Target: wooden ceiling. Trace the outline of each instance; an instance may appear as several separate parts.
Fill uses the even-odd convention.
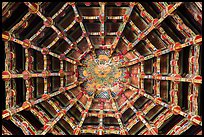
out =
[[[35,3],[27,2],[2,2],[2,38],[5,56],[4,69],[2,73],[2,78],[4,81],[4,92],[2,89],[2,134],[50,135],[89,134],[111,134],[150,135],[154,134],[165,135],[187,135],[202,134],[202,126],[201,89],[202,79],[201,73],[202,59],[202,2],[39,2]],[[120,58],[125,62],[117,69],[128,68],[125,74],[127,81],[119,83],[123,90],[114,97],[110,94],[110,99],[97,99],[92,95],[88,95],[83,84],[86,81],[79,78],[79,68],[88,65],[82,63],[89,53],[97,57],[97,53],[102,50],[106,50],[110,52],[109,58]]]

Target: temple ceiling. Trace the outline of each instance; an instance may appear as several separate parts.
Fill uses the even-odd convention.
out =
[[[202,110],[201,105],[202,78],[201,74],[202,58],[202,2],[35,2],[2,2],[2,35],[3,65],[2,77],[3,81],[2,94],[2,135],[79,135],[86,135],[90,134],[101,135],[115,134],[124,135],[193,135],[202,134]]]

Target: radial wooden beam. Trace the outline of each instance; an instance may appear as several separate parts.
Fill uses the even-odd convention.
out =
[[[117,37],[113,43],[113,44],[110,51],[110,54],[111,56],[114,51],[118,43],[120,38],[121,38],[121,34],[122,34],[127,23],[131,14],[135,4],[136,3],[130,2],[130,5],[128,13],[124,15],[123,19],[123,23],[120,27],[117,33]]]
[[[81,119],[78,125],[77,124],[77,128],[76,126],[73,132],[75,134],[73,135],[78,135],[80,132],[82,126],[86,117],[88,114],[88,112],[92,104],[93,98],[94,100],[95,93],[95,91],[92,95],[92,96],[89,97],[87,102],[86,105],[86,109],[82,112],[84,113],[81,113],[82,118]]]
[[[78,95],[77,98],[71,99],[71,98],[67,93],[68,98],[69,96],[70,101],[70,105],[64,109],[62,109],[64,108],[60,109],[55,105],[53,101],[49,100],[48,103],[53,106],[53,108],[58,112],[59,110],[59,112],[55,118],[53,119],[55,120],[52,120],[45,124],[43,129],[44,129],[42,133],[40,133],[40,135],[44,135],[52,129],[60,119],[64,117],[71,107],[75,104],[76,104],[76,103],[82,96],[82,94]],[[71,123],[70,125],[72,125]]]
[[[60,38],[57,36],[55,38],[46,48],[49,49],[54,45],[55,45]]]
[[[15,125],[21,129],[24,135],[30,135],[28,134],[35,135],[33,134],[24,126],[23,122],[19,120],[19,119],[23,120],[20,118],[18,119],[14,117],[12,117],[11,120],[13,123]],[[29,125],[28,124],[28,126],[29,126]]]
[[[63,10],[70,4],[68,3],[69,2],[65,3],[59,11],[55,13],[52,17],[53,20],[60,15],[61,12],[63,12]],[[37,33],[32,36],[31,36],[29,40],[32,41],[34,39],[46,28],[44,24],[43,25],[37,32]],[[27,12],[30,13],[32,12]],[[39,3],[38,2],[38,4],[39,4]]]
[[[29,109],[33,106],[44,101],[49,99],[62,93],[62,92],[66,92],[64,91],[69,90],[79,85],[80,83],[81,82],[76,82],[74,83],[69,86],[60,88],[59,90],[50,94],[46,94],[42,95],[42,97],[38,99],[34,100],[30,100],[29,102],[24,102],[22,106],[17,108],[13,107],[15,108],[11,108],[9,109],[3,110],[2,119],[7,118],[8,116],[8,118],[17,113],[24,110]]]
[[[32,73],[28,71],[24,71],[20,74],[13,74],[9,71],[4,71],[4,73],[2,75],[3,80],[8,81],[11,79],[18,78],[23,78],[25,80],[29,80],[31,78],[40,77],[45,78],[53,76],[52,77],[60,76],[60,78],[63,78],[65,76],[70,76],[70,72],[65,72],[62,70],[57,73],[51,73],[47,70],[44,70],[46,71],[42,71],[41,73]]]
[[[52,129],[56,123],[68,112],[66,111],[70,111],[68,110],[78,101],[76,100],[75,100],[64,109],[61,109],[59,113],[57,113],[57,115],[54,119],[50,119],[52,120],[50,121],[44,125],[43,130],[43,132],[38,135],[45,135],[50,129],[51,131],[51,127]]]
[[[130,101],[126,100],[121,106],[119,110],[120,110],[121,113],[123,113],[131,106],[129,105],[133,105],[129,103],[131,103],[136,102],[140,97],[136,92],[134,93],[133,94],[129,99],[130,100],[132,101]],[[137,111],[132,107],[131,109],[135,112]],[[119,95],[118,94],[118,96],[119,96]]]
[[[85,37],[83,35],[79,37],[76,41],[77,42],[73,42],[70,46],[70,47],[65,50],[63,54],[65,55],[69,53],[72,49],[74,49],[81,52],[77,46],[78,43],[82,41],[81,40]],[[68,28],[68,29],[71,29],[69,28],[68,27],[73,27],[72,26],[76,23],[75,19],[73,22],[75,22],[73,25],[71,23],[67,28],[66,29]],[[65,31],[65,30],[64,29],[64,31]]]
[[[160,113],[155,119],[155,120],[152,121],[157,128],[159,128],[163,125],[165,121],[169,119],[173,114],[173,112],[171,110],[167,109],[166,109]]]
[[[57,33],[58,37],[63,38],[68,44],[72,46],[73,45],[75,44],[71,42],[72,41],[68,39],[62,31],[57,28],[54,24],[54,23],[53,19],[48,17],[46,18],[39,10],[39,5],[35,4],[32,4],[28,2],[24,2],[26,6],[27,5],[31,11],[32,12],[36,14],[44,21],[44,25],[47,27],[50,27],[51,28]],[[77,62],[72,60],[72,61],[72,65],[73,64],[83,65],[81,63],[77,61]],[[66,58],[65,56],[64,54],[60,55],[64,57],[62,58],[65,58],[64,60],[71,60],[71,59]]]
[[[32,41],[41,34],[41,31],[42,33],[45,28],[46,28],[44,24],[36,33],[29,38],[29,41]]]
[[[193,87],[193,91],[189,95],[190,99],[189,97],[189,101],[191,104],[190,106],[193,108],[189,111],[193,112],[193,114],[198,115],[198,109],[199,111],[198,106],[199,106],[198,103],[198,98],[199,86],[195,84],[192,84]],[[199,67],[200,68],[199,64],[198,60],[199,62],[200,51],[200,47],[201,46],[197,45],[193,47],[193,51],[192,52],[193,54],[190,58],[191,60],[194,59],[196,60],[194,61],[189,62],[192,64],[192,69],[193,75],[197,76],[198,74],[199,76],[199,69],[200,71]]]
[[[185,77],[181,77],[181,75],[175,73],[168,76],[163,75],[154,73],[153,75],[149,75],[143,74],[137,73],[139,74],[134,74],[134,77],[137,77],[141,79],[146,79],[161,80],[165,80],[175,82],[187,82],[195,84],[202,84],[202,77],[199,75],[192,75],[192,76],[187,78]]]
[[[73,130],[75,130],[73,129],[77,126],[74,122],[73,119],[72,119],[66,115],[66,116],[62,118],[70,125]]]
[[[182,119],[182,120],[172,127],[166,134],[167,135],[179,135],[186,131],[188,129],[192,126],[192,123],[187,120],[189,119]]]
[[[43,117],[40,113],[39,115],[39,111],[35,108],[31,108],[30,111],[32,113],[37,117],[35,118],[38,118],[40,122],[44,125],[46,124],[48,120],[44,118],[44,117],[48,118],[44,115]]]
[[[100,12],[99,19],[101,23],[100,30],[100,32],[99,33],[102,38],[102,43],[101,41],[102,45],[105,44],[105,23],[106,19],[105,14],[105,7],[106,3],[104,2],[99,2],[100,8]]]
[[[181,116],[189,118],[189,121],[191,121],[196,124],[202,126],[202,122],[200,116],[196,115],[192,116],[192,115],[185,112],[181,110],[180,106],[173,104],[168,104],[162,101],[162,99],[157,97],[156,98],[146,93],[144,89],[139,89],[134,87],[130,84],[125,84],[126,87],[136,92],[140,95],[145,97],[151,100],[157,104],[158,105],[160,105],[166,108],[171,110],[175,115],[181,115]]]
[[[155,127],[149,124],[145,118],[144,113],[142,111],[138,111],[134,106],[133,107],[134,101],[131,100],[130,102],[129,100],[125,95],[123,92],[122,97],[124,98],[129,102],[127,103],[129,107],[133,110],[136,115],[137,119],[139,119],[147,128],[150,132],[150,134],[157,135],[158,133],[158,129]]]
[[[190,28],[186,25],[185,24],[182,20],[178,14],[175,14],[171,15],[171,16],[173,20],[176,24],[175,23],[175,28],[182,34],[184,34],[182,35],[188,38],[192,36],[195,36],[197,34],[190,29],[192,28]]]
[[[73,3],[71,4],[74,11],[76,20],[78,21],[82,30],[83,34],[81,35],[84,35],[85,39],[86,38],[90,51],[94,52],[92,53],[95,54],[95,50],[92,44],[88,35],[89,35],[85,28],[85,27],[82,21],[83,19],[81,15],[80,16],[77,8],[77,7],[75,3]]]
[[[26,27],[28,23],[27,21],[31,14],[29,11],[27,14],[25,14],[23,18],[8,31],[11,33],[12,33],[21,26],[25,26]]]
[[[22,41],[11,36],[12,35],[7,32],[3,32],[2,35],[2,39],[5,41],[11,41],[19,44],[23,46],[22,47],[26,49],[26,48],[30,48],[40,52],[42,52],[42,54],[48,54],[59,59],[61,58],[60,55],[57,54],[50,51],[46,48],[42,48],[35,46],[30,43],[30,41],[26,40]],[[64,60],[73,64],[76,64],[77,62],[73,60],[66,57],[64,57]]]
[[[96,128],[93,126],[85,126],[87,127],[83,127],[82,132],[85,133],[97,134],[98,130],[98,128]],[[119,128],[115,128],[112,126],[110,126],[109,129],[104,130],[104,134],[116,134],[116,135],[120,134],[120,132]]]
[[[104,131],[103,122],[103,112],[104,106],[104,102],[101,102],[100,105],[100,110],[98,116],[99,120],[98,133],[96,134],[100,135],[104,135]]]
[[[111,90],[109,90],[108,93],[110,97],[110,100],[112,104],[112,107],[115,112],[115,117],[117,120],[120,127],[120,134],[123,135],[127,135],[128,133],[128,132],[121,119],[121,115],[122,115],[119,111],[119,110],[113,97],[112,98]]]
[[[167,48],[169,49],[161,50],[156,50],[154,53],[147,56],[146,57],[142,56],[140,58],[130,62],[124,62],[122,66],[119,67],[125,67],[133,65],[143,61],[151,59],[151,58],[160,56],[166,54],[170,53],[170,52],[179,50],[184,48],[193,44],[197,44],[202,43],[202,37],[200,35],[196,35],[196,36],[185,39],[185,43],[182,44],[178,42],[174,43]]]
[[[130,50],[136,45],[145,37],[154,29],[158,27],[164,20],[166,18],[174,12],[182,3],[183,2],[179,2],[174,5],[168,5],[161,13],[161,17],[159,19],[155,18],[152,22],[153,23],[150,23],[146,29],[139,34],[137,38],[132,44],[133,45],[129,47],[128,51]]]
[[[52,19],[54,19],[58,16],[69,6],[69,2],[67,2],[58,10],[59,11],[55,13],[52,17]]]

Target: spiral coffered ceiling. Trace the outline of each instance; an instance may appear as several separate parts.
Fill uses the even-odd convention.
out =
[[[202,2],[196,2],[35,2],[2,2],[2,49],[4,54],[2,76],[4,86],[2,92],[2,135],[85,135],[89,134],[104,135],[110,134],[129,135],[193,135],[202,134],[202,112],[201,93],[202,78],[201,73],[202,57]]]

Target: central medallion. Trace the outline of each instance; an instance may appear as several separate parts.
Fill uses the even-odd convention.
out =
[[[105,98],[109,100],[110,96],[107,91],[111,91],[112,96],[115,97],[116,94],[122,90],[122,88],[120,85],[120,81],[126,81],[124,77],[124,73],[126,70],[126,68],[118,68],[121,64],[124,61],[117,56],[116,56],[109,58],[109,51],[101,50],[100,49],[97,53],[97,57],[95,57],[91,54],[88,54],[82,62],[82,63],[87,65],[84,67],[79,68],[80,78],[84,79],[88,79],[87,80],[84,84],[84,88],[87,92],[90,96],[91,95],[95,92],[95,98]]]
[[[108,56],[104,55],[99,55],[99,59],[97,61],[98,62],[96,66],[94,67],[94,71],[97,75],[98,77],[102,78],[106,78],[109,73],[111,72],[112,68],[112,63],[110,63]],[[96,62],[96,60],[94,61]]]

